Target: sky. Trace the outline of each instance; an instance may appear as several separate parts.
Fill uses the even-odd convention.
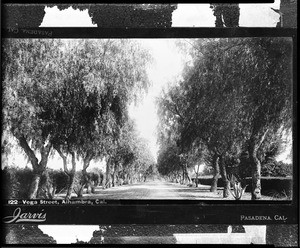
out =
[[[156,129],[158,122],[157,109],[155,103],[156,98],[164,87],[169,83],[175,82],[180,75],[184,66],[184,62],[188,59],[183,54],[178,51],[175,44],[175,39],[140,39],[139,42],[149,49],[153,57],[154,61],[148,69],[148,75],[152,85],[149,89],[148,93],[143,100],[138,106],[131,105],[129,109],[130,116],[135,120],[140,133],[149,143],[152,154],[156,159],[158,148],[156,141]],[[179,4],[177,9],[173,13],[172,19],[173,27],[214,27],[215,18],[208,4]],[[270,9],[270,7],[279,8],[280,1],[276,0],[274,4],[240,4],[240,26],[262,27],[275,27],[279,17],[277,13]],[[92,23],[91,19],[88,14],[87,10],[81,11],[70,8],[60,11],[55,7],[50,8],[46,6],[45,10],[46,14],[40,27],[54,27],[65,26],[69,27],[73,26],[80,27],[96,27]],[[62,168],[62,162],[57,154],[49,162],[49,167],[55,169]],[[90,168],[99,167],[105,170],[105,161],[99,162],[92,161]],[[24,161],[24,156],[16,152],[13,159],[18,165],[20,160]],[[287,154],[283,154],[280,159],[284,160]]]
[[[148,69],[148,76],[152,85],[142,103],[137,106],[131,105],[129,111],[130,116],[135,120],[139,129],[141,135],[147,139],[150,143],[151,151],[155,158],[158,150],[156,142],[156,130],[158,123],[158,118],[155,100],[160,94],[162,89],[166,87],[169,83],[175,82],[178,77],[180,77],[184,64],[185,59],[179,51],[175,44],[176,41],[171,39],[144,39],[138,41],[150,50],[155,62]]]

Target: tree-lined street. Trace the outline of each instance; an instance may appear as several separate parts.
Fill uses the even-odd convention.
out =
[[[74,190],[81,197],[85,185],[92,186],[95,181],[105,180],[105,187],[111,187],[122,182],[130,183],[142,180],[142,176],[155,161],[149,151],[148,144],[138,133],[134,123],[128,115],[129,104],[138,102],[143,96],[150,84],[146,70],[147,65],[151,62],[151,56],[148,51],[132,40],[121,39],[117,40],[107,39],[100,40],[22,39],[8,40],[4,41],[4,97],[3,101],[4,109],[4,119],[3,128],[5,136],[2,143],[4,153],[10,153],[10,145],[9,138],[13,137],[26,155],[32,166],[32,171],[28,176],[29,186],[27,194],[19,197],[32,199],[42,197],[52,198],[60,190],[67,189],[65,198],[69,199]],[[60,154],[63,172],[52,172],[47,169],[48,162],[54,153]],[[106,158],[106,168],[105,173],[99,172],[91,174],[87,170],[92,160],[99,161]],[[80,172],[78,175],[78,161],[80,165]]]
[[[292,39],[284,37],[177,39],[173,44],[177,53],[185,53],[185,61],[182,73],[171,80],[156,99],[157,129],[152,135],[156,137],[158,154],[154,154],[150,142],[141,135],[135,118],[129,113],[130,106],[139,104],[145,97],[152,83],[149,78],[149,69],[153,62],[153,53],[144,41],[132,39],[78,39],[74,40],[52,39],[5,39],[3,45],[3,128],[2,153],[5,157],[14,156],[15,147],[20,149],[30,166],[9,165],[5,159],[4,174],[7,181],[5,190],[7,198],[54,198],[58,195],[67,199],[74,197],[105,197],[117,199],[229,199],[233,196],[236,200],[249,198],[245,188],[251,190],[251,200],[265,199],[262,195],[262,177],[274,177],[272,181],[268,179],[265,183],[270,188],[264,193],[286,198],[292,196],[290,181],[279,178],[292,176],[292,165],[277,161],[276,157],[286,149],[288,136],[292,131]],[[199,185],[199,177],[206,174],[213,179],[210,186]],[[49,163],[56,155],[61,169],[49,169]],[[165,59],[161,65],[167,72],[175,57]],[[222,179],[222,195],[217,184]],[[156,80],[164,79],[163,75],[156,75]]]

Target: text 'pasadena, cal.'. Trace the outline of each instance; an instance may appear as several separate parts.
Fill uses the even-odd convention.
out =
[[[241,215],[241,220],[244,221],[274,221],[272,220],[279,221],[286,221],[287,219],[288,218],[283,215],[265,216],[251,216]]]

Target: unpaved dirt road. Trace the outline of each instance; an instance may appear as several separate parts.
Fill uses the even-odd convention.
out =
[[[198,187],[190,187],[186,185],[182,185],[178,183],[173,183],[162,181],[148,181],[150,182],[138,183],[129,185],[125,185],[104,189],[100,186],[96,187],[95,193],[91,194],[83,193],[83,199],[92,199],[115,200],[182,200],[234,200],[233,196],[230,194],[228,198],[223,198],[223,188],[218,188],[218,191],[215,193],[210,192],[210,185],[198,185]],[[251,194],[248,192],[242,196],[242,200],[251,200]],[[262,196],[261,200],[281,200],[266,196]],[[57,195],[57,199],[62,199],[65,197],[65,193],[60,193],[62,194]],[[75,193],[72,193],[72,197],[76,198]]]
[[[144,200],[151,199],[149,200],[158,199],[192,199],[190,200],[205,199],[209,200],[218,199],[222,200],[222,195],[220,194],[210,192],[210,186],[202,185],[197,188],[193,187],[188,187],[187,185],[183,185],[161,181],[150,181],[152,182],[139,183],[130,185],[126,185],[104,189],[100,187],[96,188],[95,194],[85,194],[83,198],[87,198],[94,199],[92,198],[111,199],[124,199],[137,200],[144,199]]]

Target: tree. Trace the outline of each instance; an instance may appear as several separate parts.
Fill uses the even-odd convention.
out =
[[[171,88],[168,93],[163,98],[160,109],[166,109],[161,115],[161,121],[172,127],[172,134],[180,148],[181,152],[191,157],[195,156],[195,148],[203,147],[201,152],[196,156],[198,160],[204,159],[207,155],[203,150],[210,151],[212,157],[216,157],[213,163],[216,172],[214,184],[215,186],[218,176],[220,163],[222,177],[226,186],[223,193],[226,198],[229,194],[229,182],[227,178],[224,160],[229,154],[238,152],[237,147],[238,135],[234,130],[238,128],[234,124],[234,114],[237,104],[232,104],[234,100],[226,91],[226,87],[222,87],[220,80],[213,75],[209,70],[212,63],[207,65],[205,62],[196,61],[191,67],[187,67],[182,80],[178,85]],[[212,44],[208,43],[204,43],[207,47],[202,51],[207,53],[212,49]],[[211,54],[205,54],[207,58]],[[214,192],[216,187],[212,186]]]
[[[215,168],[215,179],[211,189],[215,188],[220,166],[220,172],[225,184],[224,197],[229,196],[229,182],[227,178],[228,167],[239,162],[239,158],[243,149],[247,149],[249,156],[249,162],[252,172],[252,199],[260,199],[260,162],[257,156],[260,149],[268,134],[275,138],[279,129],[288,130],[291,124],[291,41],[285,38],[237,38],[233,39],[226,39],[196,40],[192,43],[193,49],[199,51],[191,53],[194,62],[188,64],[183,75],[183,79],[166,94],[160,106],[164,111],[160,121],[164,124],[165,133],[169,132],[169,136],[179,144],[183,151],[191,151],[192,147],[196,145],[204,144],[209,152],[209,159]]]
[[[180,162],[182,169],[182,183],[187,180],[190,182],[191,180],[188,174],[188,167],[192,167],[194,164],[189,163],[189,158],[191,154],[189,154],[189,149],[187,149],[182,141],[181,136],[181,132],[184,127],[189,121],[190,115],[187,119],[184,115],[186,112],[186,106],[185,98],[183,97],[185,93],[185,89],[180,87],[180,85],[171,86],[168,92],[163,92],[161,97],[157,100],[158,108],[158,114],[160,118],[159,127],[159,138],[158,142],[161,148],[171,146],[177,147],[175,150]]]
[[[214,56],[219,55],[219,62],[213,58],[209,60],[216,66],[219,65],[221,69],[217,75],[221,75],[223,87],[231,93],[231,98],[235,100],[235,123],[240,136],[244,138],[244,144],[247,148],[249,155],[249,160],[252,170],[252,199],[259,199],[261,187],[260,184],[260,162],[257,156],[259,150],[269,131],[275,135],[280,128],[287,129],[291,126],[291,42],[284,38],[244,38],[246,39],[221,40],[214,51]]]
[[[157,162],[158,172],[163,176],[167,176],[176,182],[182,181],[181,180],[180,172],[182,168],[179,155],[178,152],[178,147],[175,145],[168,144],[165,146],[160,148]]]
[[[196,175],[195,182],[196,187],[198,187],[198,182],[199,170],[200,166],[204,161],[205,163],[205,157],[207,156],[206,152],[207,153],[206,147],[202,144],[198,145],[194,145],[196,144],[195,142],[187,154],[187,159],[188,167],[193,167],[194,171]],[[195,168],[196,166],[197,168],[197,169]]]
[[[137,179],[138,181],[142,181],[144,178],[147,172],[147,170],[151,165],[155,164],[155,160],[152,154],[151,153],[150,148],[147,141],[144,138],[140,137],[139,137],[135,147],[136,147],[135,151],[136,155],[135,166],[135,171],[137,175]]]
[[[284,38],[247,38],[243,39],[227,39],[217,40],[209,44],[210,50],[202,56],[203,64],[206,65],[207,70],[202,72],[201,76],[212,74],[211,78],[208,77],[205,81],[211,82],[218,87],[218,91],[212,91],[213,87],[208,88],[212,97],[216,97],[225,108],[216,114],[224,127],[225,120],[229,120],[228,139],[233,145],[237,145],[236,154],[240,153],[239,148],[245,145],[249,153],[249,158],[252,170],[252,176],[253,180],[252,187],[252,199],[260,199],[260,162],[257,157],[258,151],[267,134],[273,133],[273,137],[280,128],[289,129],[291,122],[291,42]],[[217,106],[213,106],[213,111],[209,110],[209,114],[217,111]],[[203,49],[201,43],[198,49]],[[194,93],[198,88],[193,88]],[[230,136],[234,133],[235,138]],[[215,116],[213,120],[218,120]],[[217,80],[221,80],[219,84]],[[206,104],[203,106],[210,106]],[[222,138],[223,141],[227,139]]]
[[[274,133],[281,128],[286,129],[290,129],[292,120],[291,101],[292,86],[291,59],[291,41],[285,38],[258,38],[251,41],[249,45],[249,49],[252,53],[245,53],[246,60],[241,65],[244,73],[243,88],[243,93],[246,97],[243,109],[242,119],[250,126],[246,135],[249,155],[252,171],[252,199],[259,199],[261,196],[260,172],[261,168],[260,162],[257,156],[260,147],[265,139],[269,131]]]
[[[158,175],[158,171],[156,165],[157,164],[151,164],[147,169],[144,174],[144,183],[147,179],[148,178],[152,178],[152,180],[156,178],[155,177]]]
[[[55,77],[62,71],[57,64],[52,64],[53,57],[60,59],[61,51],[59,48],[60,42],[53,40],[16,40],[5,40],[3,46],[4,61],[2,65],[3,71],[3,88],[4,92],[3,99],[3,125],[5,130],[7,126],[11,132],[17,139],[20,145],[30,160],[33,168],[33,180],[28,197],[32,199],[36,197],[41,177],[46,168],[49,155],[52,145],[51,141],[52,131],[49,127],[53,120],[47,116],[42,116],[45,109],[51,108],[52,101],[59,86],[55,81]],[[40,160],[36,153],[40,153]]]
[[[147,141],[140,137],[139,133],[136,126],[135,122],[129,118],[122,127],[120,131],[120,136],[117,142],[111,151],[107,165],[107,187],[115,186],[121,183],[122,181],[126,183],[131,183],[136,180],[140,182],[150,165],[156,163],[150,151]]]
[[[103,46],[105,59],[98,66],[103,69],[100,72],[100,80],[104,86],[98,100],[95,100],[96,106],[94,109],[98,110],[97,119],[98,126],[94,127],[90,132],[90,137],[85,136],[85,146],[81,146],[80,153],[84,158],[83,173],[86,176],[86,170],[90,162],[93,158],[108,156],[107,165],[107,174],[106,179],[110,181],[110,165],[113,161],[114,150],[116,149],[122,127],[128,118],[128,106],[131,102],[139,100],[143,92],[147,90],[149,83],[146,71],[146,66],[151,60],[150,55],[136,42],[129,40],[107,40]],[[98,43],[91,44],[91,51],[96,52],[94,56],[97,56],[97,51]],[[91,93],[95,91],[95,85],[85,85]],[[89,77],[95,77],[93,72]],[[96,65],[95,70],[98,70]]]
[[[45,173],[49,154],[53,144],[63,158],[65,171],[70,174],[70,189],[71,189],[75,171],[75,151],[84,161],[83,169],[84,175],[91,160],[105,155],[112,145],[118,138],[119,129],[126,119],[128,104],[133,101],[137,101],[140,96],[149,86],[146,70],[146,66],[150,59],[150,55],[133,40],[74,40],[70,41],[54,40],[6,40],[4,47],[5,59],[4,64],[4,112],[5,124],[17,139],[31,161],[35,176],[29,197],[35,199],[41,175]],[[73,163],[72,170],[68,171],[65,163],[67,154],[71,154]],[[34,151],[39,150],[42,158],[39,162]]]
[[[209,160],[215,170],[214,178],[211,190],[215,191],[220,172],[225,185],[224,192],[224,197],[228,197],[229,193],[229,183],[227,176],[225,161],[229,156],[236,156],[239,152],[239,147],[242,140],[239,133],[239,127],[236,121],[238,111],[241,106],[239,100],[236,96],[238,92],[233,92],[227,84],[225,79],[228,72],[224,67],[219,54],[222,50],[219,49],[220,42],[218,39],[205,42],[200,41],[197,48],[201,53],[200,57],[196,57],[192,67],[187,67],[183,82],[181,84],[185,89],[186,109],[183,115],[186,122],[181,131],[181,143],[189,150],[194,143],[203,143],[209,152]]]

